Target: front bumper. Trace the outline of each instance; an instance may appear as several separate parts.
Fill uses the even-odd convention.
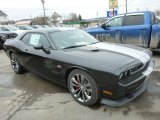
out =
[[[118,107],[123,105],[129,102],[137,97],[146,91],[147,88],[150,75],[153,70],[155,63],[155,61],[153,60],[151,60],[147,69],[147,70],[142,73],[142,74],[146,76],[146,77],[142,85],[135,90],[135,91],[130,93],[126,96],[122,98],[116,100],[104,99],[101,100],[101,103],[107,105],[114,107]]]

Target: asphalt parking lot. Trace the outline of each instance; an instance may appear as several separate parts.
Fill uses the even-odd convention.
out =
[[[91,107],[85,107],[76,103],[68,92],[68,90],[64,88],[39,77],[32,73],[27,73],[20,75],[16,75],[12,70],[9,60],[1,49],[0,54],[0,120],[65,120],[123,120],[160,120],[160,54],[155,54],[153,58],[156,60],[156,65],[154,71],[151,75],[150,80],[147,91],[142,95],[136,99],[129,103],[119,108],[115,108],[103,105],[98,104]]]

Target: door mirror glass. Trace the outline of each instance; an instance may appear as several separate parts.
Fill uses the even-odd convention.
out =
[[[34,45],[34,48],[38,50],[41,49],[43,49],[43,45],[41,44],[36,44],[38,45]]]
[[[139,25],[143,25],[144,23],[144,14],[141,14],[137,15],[127,15],[126,18],[126,23],[125,21],[126,26]]]
[[[107,29],[105,28],[107,27],[106,24],[102,24],[101,26],[103,29]]]

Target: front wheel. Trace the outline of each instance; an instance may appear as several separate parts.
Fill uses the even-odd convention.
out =
[[[98,97],[99,98],[97,85],[95,81],[92,76],[91,76],[87,73],[84,71],[76,69],[77,70],[73,70],[70,74],[68,78],[68,87],[71,94],[74,99],[79,103],[86,106],[90,106],[94,104],[98,101]]]
[[[11,53],[10,58],[11,64],[13,71],[17,74],[21,74],[24,70],[22,66],[20,64],[17,58],[16,57],[15,53]]]

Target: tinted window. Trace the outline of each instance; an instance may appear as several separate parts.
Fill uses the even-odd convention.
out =
[[[25,27],[21,26],[19,26],[19,29],[22,30],[27,30]]]
[[[155,22],[155,17],[154,13],[151,13],[152,23],[153,25]]]
[[[5,27],[1,27],[1,30],[4,31],[8,31],[10,30]]]
[[[126,16],[126,26],[135,25],[143,25],[144,23],[144,15],[128,15],[130,16]]]
[[[33,28],[29,26],[19,26],[19,29],[24,30],[32,30]]]
[[[155,23],[160,24],[160,19],[156,17],[155,18]]]
[[[13,31],[17,31],[19,29],[15,27],[16,26],[11,25],[7,25],[8,28]]]
[[[30,36],[30,37],[28,41],[28,45],[30,45],[34,46],[35,45],[42,44],[44,48],[51,48],[50,44],[44,35],[36,33],[32,33]]]
[[[26,34],[21,40],[26,44],[28,44],[28,40],[30,39],[30,34]]]
[[[111,26],[112,27],[117,26],[121,26],[123,21],[123,17],[117,17],[112,19],[108,22],[107,22],[106,26]]]

